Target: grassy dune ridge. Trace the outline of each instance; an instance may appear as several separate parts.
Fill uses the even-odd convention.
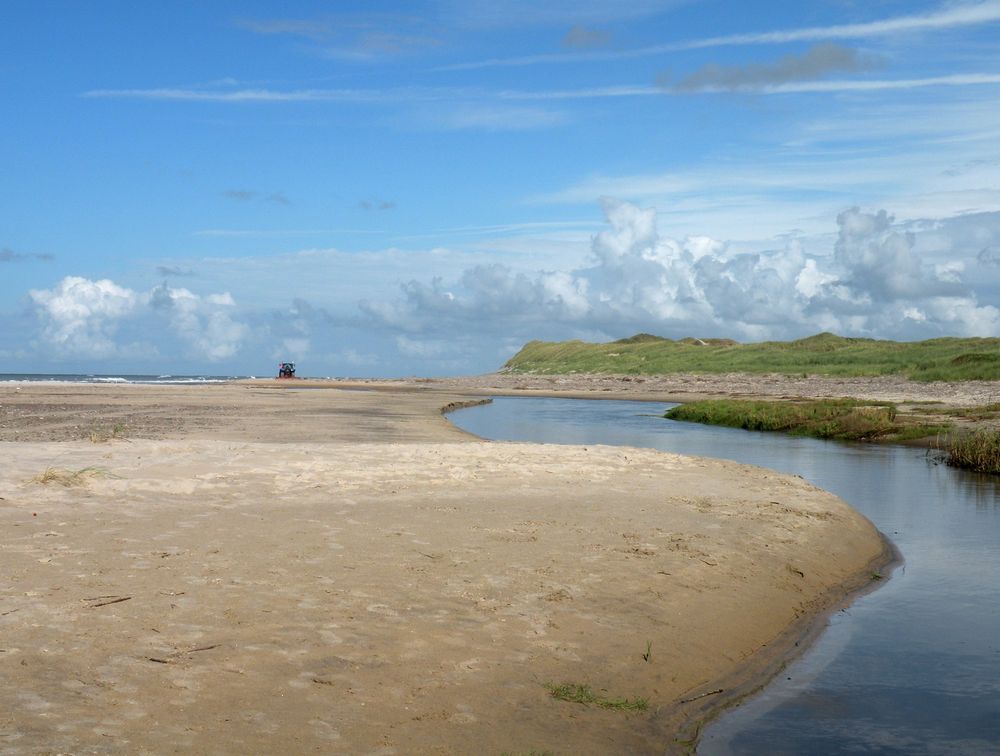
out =
[[[727,339],[667,339],[647,334],[640,334],[613,342],[596,344],[579,341],[555,342],[531,341],[503,366],[506,372],[543,374],[598,373],[646,375],[678,373],[766,373],[838,376],[871,376],[898,375],[919,381],[1000,380],[1000,338],[940,338],[916,342],[908,342],[842,337],[827,332],[789,342],[766,342],[743,344]]]

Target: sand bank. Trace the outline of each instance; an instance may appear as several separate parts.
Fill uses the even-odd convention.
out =
[[[460,393],[405,386],[374,392],[238,387],[26,386],[0,388],[0,678],[0,750],[12,753],[111,751],[286,752],[662,752],[686,737],[711,706],[753,686],[782,660],[819,614],[886,560],[883,541],[870,523],[834,497],[796,478],[735,464],[627,448],[485,443],[466,436],[441,417],[440,407],[469,399]],[[609,697],[646,698],[648,711],[628,713],[555,701],[546,690],[547,683],[582,683]]]
[[[844,377],[733,373],[727,374],[607,375],[534,375],[498,373],[467,377],[420,379],[427,385],[450,390],[497,391],[514,394],[574,394],[584,396],[612,395],[632,399],[656,399],[664,401],[685,401],[704,398],[733,398],[816,399],[849,397],[864,400],[887,401],[903,405],[927,403],[969,407],[1000,402],[1000,381],[960,381],[916,382],[900,376]]]

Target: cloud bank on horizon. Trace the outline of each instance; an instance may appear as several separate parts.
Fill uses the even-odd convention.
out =
[[[267,373],[276,359],[296,359],[307,374],[372,375],[467,373],[493,370],[530,338],[611,340],[643,331],[670,337],[797,338],[821,331],[906,340],[952,335],[1000,336],[1000,2],[887,2],[871,8],[824,1],[804,10],[753,0],[740,19],[721,14],[717,2],[488,3],[436,0],[346,13],[304,0],[275,16],[249,15],[240,3],[154,10],[123,4],[104,22],[66,1],[55,16],[18,3],[0,35],[18,65],[0,69],[16,118],[4,124],[0,197],[7,211],[0,233],[0,371]],[[53,59],[39,54],[53,24],[80,32]]]
[[[659,235],[655,210],[608,198],[602,203],[609,228],[593,237],[589,255],[571,270],[519,271],[500,263],[480,263],[451,278],[411,279],[401,284],[397,297],[358,301],[356,313],[339,317],[300,298],[262,321],[262,313],[233,314],[237,304],[229,292],[201,296],[164,284],[141,293],[108,281],[66,277],[53,289],[29,291],[45,347],[63,356],[114,358],[126,354],[157,355],[157,345],[142,334],[170,332],[187,352],[214,362],[226,361],[246,348],[304,359],[312,352],[338,349],[326,337],[331,328],[339,328],[339,341],[357,344],[374,337],[394,346],[407,359],[460,366],[470,357],[499,359],[478,344],[510,346],[539,336],[608,339],[643,331],[667,335],[734,336],[743,340],[791,338],[821,331],[910,339],[948,335],[989,336],[1000,333],[1000,310],[995,306],[1000,260],[992,245],[976,250],[983,240],[1000,241],[1000,213],[966,216],[922,230],[899,229],[884,209],[874,213],[851,207],[838,215],[836,237],[829,254],[811,254],[794,238],[778,249],[733,253],[725,242],[701,235],[675,239]],[[351,349],[338,355],[350,367],[379,366],[379,357]]]

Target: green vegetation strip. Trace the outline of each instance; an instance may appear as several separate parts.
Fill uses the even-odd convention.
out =
[[[531,341],[506,363],[504,370],[512,373],[650,375],[680,373],[774,373],[791,375],[864,376],[901,375],[917,381],[1000,380],[1000,338],[942,338],[916,342],[900,342],[859,338],[847,338],[827,333],[795,341],[741,344],[729,339],[669,339],[643,334],[609,343]]]
[[[597,694],[588,685],[576,684],[545,684],[551,696],[559,700],[587,705],[592,704],[605,709],[620,710],[643,711],[648,708],[648,701],[643,698],[610,698]]]
[[[1000,474],[1000,431],[993,429],[985,429],[951,441],[946,461],[951,466],[983,473]]]
[[[899,441],[930,436],[949,431],[950,425],[905,424],[898,421],[896,409],[892,404],[867,402],[850,399],[793,401],[705,400],[677,406],[667,411],[665,417],[670,419],[762,431],[776,431],[827,439],[866,441]]]

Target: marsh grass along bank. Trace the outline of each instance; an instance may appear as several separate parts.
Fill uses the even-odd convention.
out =
[[[900,441],[929,437],[948,432],[951,428],[950,424],[930,424],[902,420],[894,404],[850,399],[771,401],[733,400],[706,400],[680,405],[667,411],[665,417],[670,419],[762,431],[777,431],[826,439],[861,441]]]
[[[756,400],[703,400],[675,406],[663,415],[668,419],[760,431],[775,431],[833,440],[895,443],[927,439],[932,447],[942,453],[944,461],[951,466],[983,473],[1000,474],[1000,428],[957,429],[952,423],[922,423],[924,417],[947,417],[976,422],[995,420],[998,406],[938,409],[922,407],[920,415],[903,415],[893,403],[843,399],[827,400],[764,401]]]
[[[983,473],[1000,474],[1000,431],[993,429],[982,429],[958,438],[950,443],[946,459],[949,465],[960,468]]]

